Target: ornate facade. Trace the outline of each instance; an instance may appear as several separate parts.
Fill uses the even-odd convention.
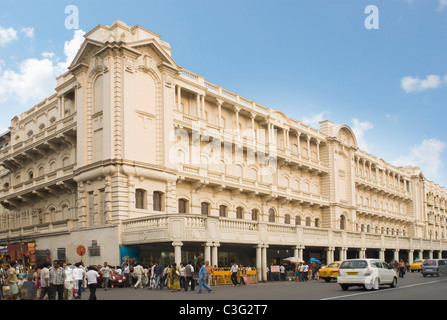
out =
[[[0,137],[0,205],[0,245],[34,242],[36,250],[50,251],[52,259],[64,257],[71,262],[79,261],[75,250],[80,244],[89,249],[83,260],[93,264],[120,264],[120,247],[137,247],[142,259],[169,259],[178,263],[199,256],[216,265],[240,258],[262,270],[273,260],[295,255],[302,258],[313,254],[327,262],[352,257],[404,258],[411,261],[416,257],[440,256],[446,248],[446,189],[426,180],[418,167],[396,167],[359,149],[353,132],[348,126],[322,121],[318,130],[207,81],[203,77],[182,68],[171,57],[171,47],[156,34],[140,26],[129,27],[119,20],[109,26],[98,26],[88,33],[68,72],[58,77],[55,94],[12,120],[10,130]],[[259,272],[259,280],[265,279],[265,273]]]

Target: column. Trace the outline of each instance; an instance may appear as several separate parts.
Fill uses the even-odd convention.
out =
[[[262,249],[260,245],[256,246],[256,261],[257,279],[258,283],[263,281],[262,280],[263,276],[262,275]]]
[[[211,249],[212,243],[205,243],[204,246],[204,260],[209,262],[210,264],[211,265],[212,265],[211,262],[212,264],[211,257]]]
[[[177,110],[180,111],[184,111],[181,108],[181,88],[178,84],[177,87]]]
[[[300,137],[301,133],[297,131],[296,135],[297,137],[297,152],[300,157],[301,152],[300,141]]]
[[[217,100],[218,108],[218,122],[219,130],[221,130],[222,124],[222,108],[221,110],[222,104],[223,102],[221,100]]]
[[[395,249],[394,252],[393,259],[397,261],[399,261],[399,249]]]
[[[310,160],[311,160],[311,156],[310,143],[311,138],[308,136],[307,137],[307,142],[308,152],[307,156],[309,159]]]
[[[408,255],[408,263],[412,264],[411,263],[414,261],[414,250],[409,250]]]
[[[175,262],[178,266],[182,262],[181,259],[181,248],[183,244],[183,243],[179,241],[180,242],[174,242],[173,241],[172,246],[174,246],[174,252]]]
[[[197,94],[196,97],[196,104],[197,102],[196,110],[196,114],[197,118],[200,118],[200,94]]]
[[[326,250],[326,265],[327,265],[333,262],[334,260],[334,252],[335,248],[333,247],[328,247]]]
[[[385,259],[385,249],[381,248],[383,249],[380,249],[379,258],[380,260],[384,261]]]
[[[318,140],[316,141],[317,151],[317,160],[320,165],[320,141]]]
[[[239,115],[240,107],[236,107],[235,105],[234,109],[236,114],[236,132],[239,133]]]
[[[267,271],[266,271],[268,267],[267,262],[267,249],[268,245],[264,245],[261,250],[262,260],[261,266],[262,276],[262,281],[265,282],[267,281]]]
[[[250,113],[251,117],[252,132],[253,144],[256,140],[255,123],[255,119],[256,115],[253,113]]]
[[[202,118],[204,120],[206,120],[205,105],[205,95],[202,95],[201,98],[201,102]]]
[[[221,245],[218,243],[214,243],[214,246],[212,248],[212,261],[211,261],[213,268],[214,266],[218,267],[218,247]]]
[[[429,259],[433,259],[433,250],[429,250]]]

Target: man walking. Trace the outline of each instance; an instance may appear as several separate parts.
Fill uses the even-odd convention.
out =
[[[99,277],[99,275],[97,271],[91,266],[90,265],[89,270],[86,274],[87,283],[90,290],[90,295],[89,300],[97,300],[96,294],[97,284],[97,280]]]
[[[50,295],[50,300],[55,300],[56,298],[56,292],[58,296],[58,300],[63,300],[64,288],[65,280],[66,276],[65,269],[62,268],[58,260],[54,260],[53,262],[53,266],[49,270]]]
[[[45,295],[47,295],[49,300],[50,298],[50,294],[49,273],[49,267],[52,265],[48,262],[46,262],[45,261],[44,266],[41,271],[41,291],[40,295],[39,300],[44,300]]]
[[[185,275],[186,279],[185,286],[185,291],[188,291],[189,284],[191,281],[191,291],[194,291],[195,286],[194,279],[194,268],[191,261],[189,261],[185,268]]]
[[[233,263],[230,269],[231,275],[231,279],[233,283],[232,286],[234,286],[238,285],[237,276],[238,268],[238,264],[237,266],[236,262],[233,262]]]
[[[199,289],[198,293],[200,294],[202,291],[202,287],[206,287],[204,288],[208,290],[209,294],[212,290],[206,283],[206,276],[207,272],[206,271],[206,267],[204,263],[202,261],[201,266],[201,267],[199,271]]]
[[[100,273],[101,272],[103,276],[103,280],[104,286],[105,291],[107,291],[109,286],[111,275],[112,270],[110,268],[107,263],[108,262],[104,262],[104,266],[100,269]]]
[[[139,263],[138,265],[134,267],[134,275],[137,279],[137,281],[134,286],[135,290],[136,289],[139,287],[143,288],[142,281],[143,272],[143,268]]]

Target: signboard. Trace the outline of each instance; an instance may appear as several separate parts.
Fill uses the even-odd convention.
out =
[[[280,266],[278,265],[272,265],[271,267],[271,271],[272,273],[275,272],[280,272]]]
[[[83,246],[81,245],[77,247],[77,254],[82,257],[84,254],[85,256],[86,251],[86,248]]]

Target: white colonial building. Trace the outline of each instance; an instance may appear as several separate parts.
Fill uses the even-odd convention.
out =
[[[78,262],[80,258],[75,250],[81,245],[88,249],[82,260],[90,264],[120,264],[123,258],[136,254],[141,261],[180,262],[195,259],[209,259],[213,265],[227,265],[233,260],[265,270],[270,263],[291,256],[307,259],[312,256],[328,262],[349,257],[378,257],[388,260],[403,258],[409,262],[418,257],[439,257],[446,249],[447,190],[425,179],[417,167],[396,167],[359,149],[353,131],[347,126],[324,121],[317,130],[287,116],[207,81],[201,76],[182,68],[171,58],[171,47],[156,34],[140,26],[130,27],[118,20],[110,26],[98,26],[88,33],[68,72],[58,77],[56,93],[34,107],[12,119],[9,131],[0,136],[0,205],[0,245],[32,244],[34,261],[41,261],[42,257]],[[259,280],[265,280],[265,272],[259,272]]]

